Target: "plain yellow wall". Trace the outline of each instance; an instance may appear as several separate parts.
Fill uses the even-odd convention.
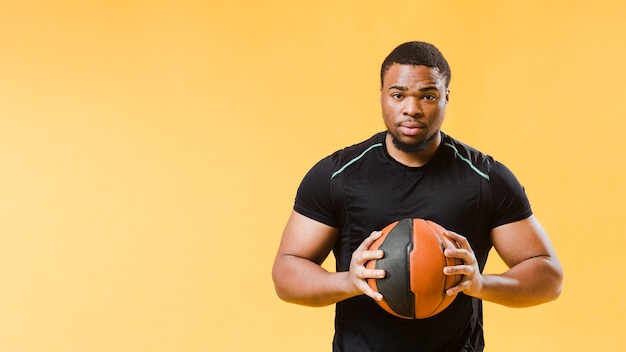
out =
[[[270,275],[272,260],[299,181],[313,163],[336,149],[361,140],[382,129],[378,100],[378,71],[381,60],[395,46],[407,40],[430,40],[442,50],[452,64],[451,103],[443,130],[508,164],[526,188],[536,213],[550,233],[566,272],[564,291],[559,301],[530,309],[513,309],[485,304],[486,351],[615,351],[624,348],[623,262],[626,164],[623,135],[626,124],[626,6],[621,0],[571,1],[272,1],[0,1],[0,352],[156,351],[330,351],[333,307],[307,308],[281,302],[274,293]],[[491,272],[505,270],[494,255],[487,268]]]

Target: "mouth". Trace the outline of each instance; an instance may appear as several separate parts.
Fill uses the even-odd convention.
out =
[[[408,136],[414,136],[420,134],[425,128],[426,127],[422,125],[410,124],[401,124],[399,127],[400,132]]]

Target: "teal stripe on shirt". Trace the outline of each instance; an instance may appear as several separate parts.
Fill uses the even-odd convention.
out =
[[[362,158],[371,150],[377,147],[380,147],[384,144],[380,143],[378,143],[369,147],[359,155],[348,162],[344,165],[338,170],[331,175],[331,179],[343,172],[346,168],[353,164]]]
[[[449,143],[448,143],[443,144],[447,146],[454,150],[456,155],[463,161],[467,163],[477,174],[484,178],[488,180],[490,180],[490,176],[486,174],[481,171],[468,159],[461,155],[455,146]]]

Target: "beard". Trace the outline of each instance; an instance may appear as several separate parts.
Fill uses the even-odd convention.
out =
[[[434,140],[439,133],[437,130],[436,132],[429,136],[421,142],[409,143],[404,142],[399,139],[396,135],[390,132],[392,139],[393,144],[397,149],[406,153],[417,153],[425,151],[429,147],[430,143]]]

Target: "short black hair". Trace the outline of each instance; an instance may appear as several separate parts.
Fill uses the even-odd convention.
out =
[[[445,77],[446,87],[448,87],[451,79],[451,73],[449,65],[447,61],[439,50],[433,45],[429,43],[418,41],[411,41],[397,46],[385,59],[382,64],[380,76],[382,86],[384,77],[389,68],[394,64],[422,66],[437,68],[440,74]]]

